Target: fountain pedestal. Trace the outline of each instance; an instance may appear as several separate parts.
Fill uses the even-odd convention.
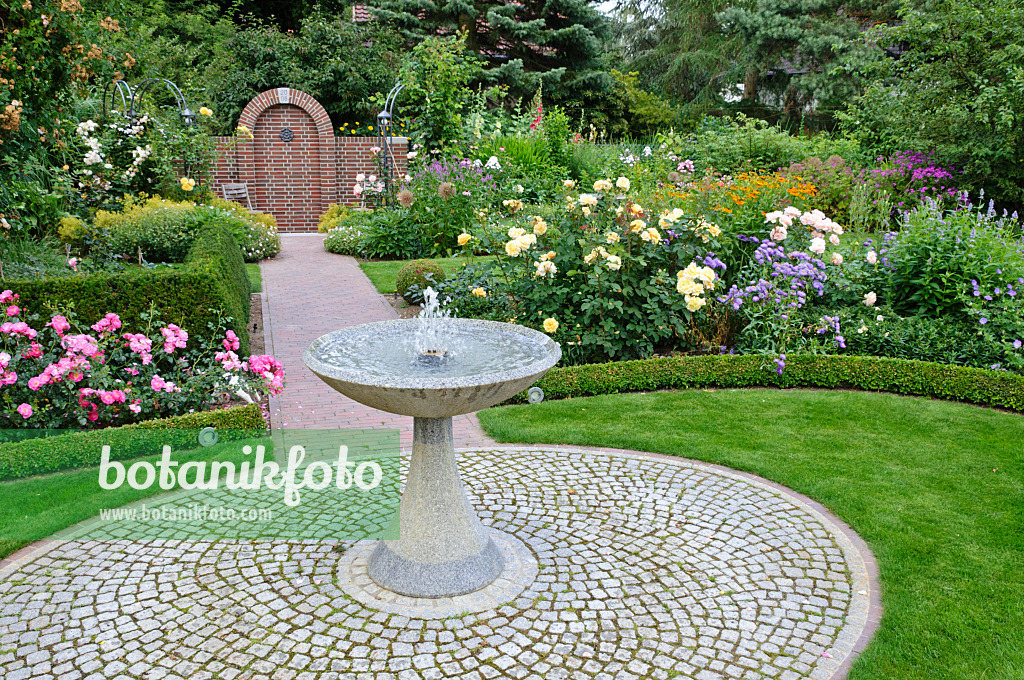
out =
[[[478,590],[495,580],[504,567],[502,555],[479,520],[463,486],[456,464],[451,418],[418,418],[414,418],[414,440],[406,485],[401,500],[398,522],[400,526],[399,539],[380,542],[369,559],[368,572],[371,579],[383,588],[412,597],[432,597],[455,596]]]
[[[472,319],[434,318],[428,343],[410,343],[416,336],[421,318],[371,323],[335,331],[316,339],[304,353],[304,363],[332,388],[359,402],[392,413],[414,416],[414,441],[411,460],[399,509],[399,539],[380,541],[368,561],[367,574],[378,586],[403,595],[422,598],[454,597],[478,590],[497,580],[504,566],[503,554],[478,518],[465,491],[456,465],[451,417],[493,406],[528,388],[561,359],[559,344],[538,331],[510,324]],[[423,347],[441,348],[424,353]]]

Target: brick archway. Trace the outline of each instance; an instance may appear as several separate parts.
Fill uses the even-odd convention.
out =
[[[254,97],[243,111],[238,123],[252,130],[254,140],[238,147],[239,180],[248,186],[254,209],[275,215],[281,232],[315,231],[318,218],[337,197],[335,137],[329,115],[310,94],[289,88],[274,88]],[[287,128],[293,134],[290,140],[282,139],[281,132]]]

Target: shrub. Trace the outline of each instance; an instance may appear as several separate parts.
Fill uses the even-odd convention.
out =
[[[882,391],[954,400],[1024,411],[1024,376],[997,371],[898,359],[852,356],[796,355],[786,357],[784,370],[779,373],[776,363],[767,356],[713,356],[659,358],[647,360],[553,368],[536,384],[544,390],[546,399],[554,399],[657,390],[704,388],[776,387],[781,388],[812,387]],[[511,399],[509,403],[524,403],[527,395],[525,391]]]
[[[84,221],[77,217],[71,216],[62,217],[58,226],[58,236],[61,242],[73,245],[77,245],[81,243],[88,233]]]
[[[889,302],[902,315],[923,314],[939,317],[946,314],[962,315],[965,306],[962,298],[972,287],[972,282],[984,288],[992,288],[1007,280],[1012,283],[1024,275],[1024,258],[1021,253],[1024,242],[1015,221],[997,219],[995,214],[977,213],[965,210],[945,211],[931,203],[906,214],[899,234],[889,247],[886,256],[891,263]]]
[[[326,233],[339,226],[348,219],[352,212],[348,206],[341,204],[330,204],[327,211],[320,216],[318,224],[318,233]]]
[[[230,233],[217,224],[205,227],[190,250],[184,267],[154,270],[133,268],[121,273],[80,275],[42,279],[8,280],[5,285],[19,293],[21,306],[33,312],[71,307],[84,324],[100,321],[110,309],[116,309],[123,323],[138,328],[152,308],[156,308],[165,322],[173,323],[209,338],[211,325],[218,326],[221,322],[240,337],[242,352],[247,351],[250,288],[241,252]]]
[[[111,446],[111,460],[122,460],[153,454],[166,444],[176,448],[196,448],[197,431],[207,427],[216,427],[222,442],[262,435],[266,426],[258,404],[188,414],[99,430],[73,431],[55,436],[40,437],[18,442],[0,444],[0,481],[99,465],[102,445]]]
[[[241,249],[246,262],[256,262],[263,259],[275,257],[280,252],[281,244],[276,218],[270,214],[259,212],[251,212],[239,203],[215,197],[210,203],[213,209],[200,210],[200,219],[203,224],[220,219],[229,227]]]
[[[430,260],[419,259],[404,264],[400,269],[396,278],[396,292],[412,305],[422,301],[422,293],[427,287],[445,280],[446,276],[444,269],[437,263]]]
[[[844,225],[849,223],[849,210],[858,178],[858,170],[839,155],[833,155],[824,160],[813,156],[794,164],[783,170],[782,174],[810,184],[816,189],[814,196],[807,201],[811,207],[817,208],[830,215],[837,221]]]
[[[421,227],[413,213],[406,209],[378,210],[373,213],[367,224],[361,245],[362,254],[370,259],[401,260],[419,257],[424,251]]]
[[[6,386],[0,398],[0,411],[11,428],[101,427],[206,409],[211,404],[237,395],[251,401],[254,396],[280,393],[284,383],[280,363],[268,356],[253,356],[243,363],[235,352],[241,348],[238,336],[220,326],[208,329],[218,337],[211,342],[173,324],[164,324],[155,313],[145,315],[137,327],[125,327],[117,314],[109,313],[90,327],[81,325],[72,311],[57,309],[49,318],[17,309],[18,295],[9,290],[0,293],[0,303],[13,305],[8,310],[8,321],[0,326],[0,381]]]
[[[157,196],[140,202],[130,196],[124,200],[122,213],[114,213],[102,210],[97,212],[94,224],[98,230],[106,232],[110,248],[114,253],[122,254],[133,261],[139,252],[147,261],[162,262],[182,262],[194,240],[200,224],[200,219],[193,203],[169,201]]]
[[[353,225],[342,225],[331,229],[324,238],[324,247],[329,252],[342,255],[357,256],[362,254],[363,243],[366,235],[365,228]]]

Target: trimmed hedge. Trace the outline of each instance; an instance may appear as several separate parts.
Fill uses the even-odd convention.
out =
[[[111,446],[111,460],[121,460],[159,453],[164,443],[176,449],[198,449],[197,431],[206,427],[217,427],[222,441],[260,436],[267,429],[258,404],[242,406],[147,421],[114,428],[70,432],[52,437],[36,438],[12,443],[0,444],[0,481],[99,465],[102,445]]]
[[[775,362],[769,357],[751,355],[718,355],[664,358],[573,366],[552,369],[536,384],[545,392],[545,400],[630,392],[712,387],[733,388],[765,386],[783,388],[810,387],[855,389],[932,397],[999,407],[1024,413],[1024,376],[1005,372],[910,360],[844,355],[788,355],[781,375],[777,374]],[[521,392],[506,403],[525,403],[527,392]]]
[[[73,304],[80,321],[92,324],[109,312],[116,312],[129,328],[141,325],[140,315],[155,304],[164,323],[175,323],[192,334],[203,336],[208,333],[208,325],[216,320],[216,308],[233,319],[229,326],[239,336],[242,355],[248,351],[249,338],[247,331],[249,316],[250,286],[241,251],[230,232],[223,225],[211,224],[204,227],[189,250],[183,268],[155,270],[134,270],[121,273],[9,281],[4,285],[20,295],[19,305],[32,312],[46,314],[49,307]]]

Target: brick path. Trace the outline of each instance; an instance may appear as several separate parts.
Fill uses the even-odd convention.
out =
[[[322,247],[323,234],[282,234],[282,250],[278,257],[262,262],[264,324],[267,353],[275,355],[285,365],[287,386],[284,392],[270,403],[273,427],[316,429],[355,428],[387,428],[400,430],[403,447],[412,445],[412,418],[391,414],[367,407],[335,392],[305,367],[302,361],[302,353],[314,339],[328,332],[352,325],[397,318],[397,313],[377,291],[353,258],[327,253]],[[454,418],[454,434],[457,448],[493,444],[480,429],[475,415],[470,414]]]

